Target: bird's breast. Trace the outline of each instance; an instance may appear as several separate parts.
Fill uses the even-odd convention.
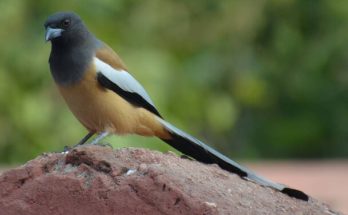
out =
[[[91,131],[101,132],[102,131],[108,131],[120,134],[130,133],[134,133],[136,129],[138,112],[135,110],[137,109],[117,94],[100,86],[96,79],[96,73],[94,65],[91,65],[85,73],[80,81],[74,84],[65,86],[57,84],[60,92],[71,110],[77,118],[85,127]]]

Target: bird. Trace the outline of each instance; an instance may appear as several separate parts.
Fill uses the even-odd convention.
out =
[[[81,145],[87,142],[92,136],[97,135],[89,144],[98,144],[102,139],[111,134],[121,135],[132,134],[157,137],[184,154],[200,162],[208,164],[216,164],[225,170],[238,175],[242,178],[279,191],[290,196],[308,202],[309,196],[303,192],[269,180],[260,176],[187,133],[177,128],[162,117],[149,95],[144,88],[133,76],[128,70],[125,64],[115,51],[89,31],[82,19],[76,13],[68,11],[54,13],[48,17],[44,24],[45,32],[45,40],[51,42],[51,50],[49,58],[49,67],[55,83],[59,91],[73,114],[89,132],[77,145]]]

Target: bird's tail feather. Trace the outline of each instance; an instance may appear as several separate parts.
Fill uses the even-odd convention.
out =
[[[214,163],[219,165],[223,169],[236,174],[243,178],[257,183],[264,186],[270,187],[286,194],[292,197],[307,201],[309,197],[301,191],[287,187],[281,184],[276,183],[266,179],[256,174],[252,171],[225,156],[214,149],[195,138],[179,129],[159,117],[158,119],[160,122],[168,131],[171,135],[171,139],[161,139],[176,149],[185,154],[192,157],[198,161],[209,164]]]

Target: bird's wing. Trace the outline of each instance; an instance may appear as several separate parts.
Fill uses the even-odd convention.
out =
[[[112,49],[106,46],[104,46],[96,51],[96,55],[94,59],[94,63],[96,67],[97,73],[97,79],[100,84],[104,87],[109,89],[113,91],[125,99],[129,102],[136,106],[144,108],[158,116],[162,118],[155,106],[153,102],[148,94],[142,86],[131,74],[126,71],[126,68],[116,53],[112,51]]]

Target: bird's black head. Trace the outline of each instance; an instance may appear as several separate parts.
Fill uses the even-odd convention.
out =
[[[44,25],[46,32],[45,37],[46,41],[50,41],[53,43],[66,43],[77,42],[82,40],[89,35],[88,31],[81,19],[78,15],[72,12],[58,12],[48,17]]]

